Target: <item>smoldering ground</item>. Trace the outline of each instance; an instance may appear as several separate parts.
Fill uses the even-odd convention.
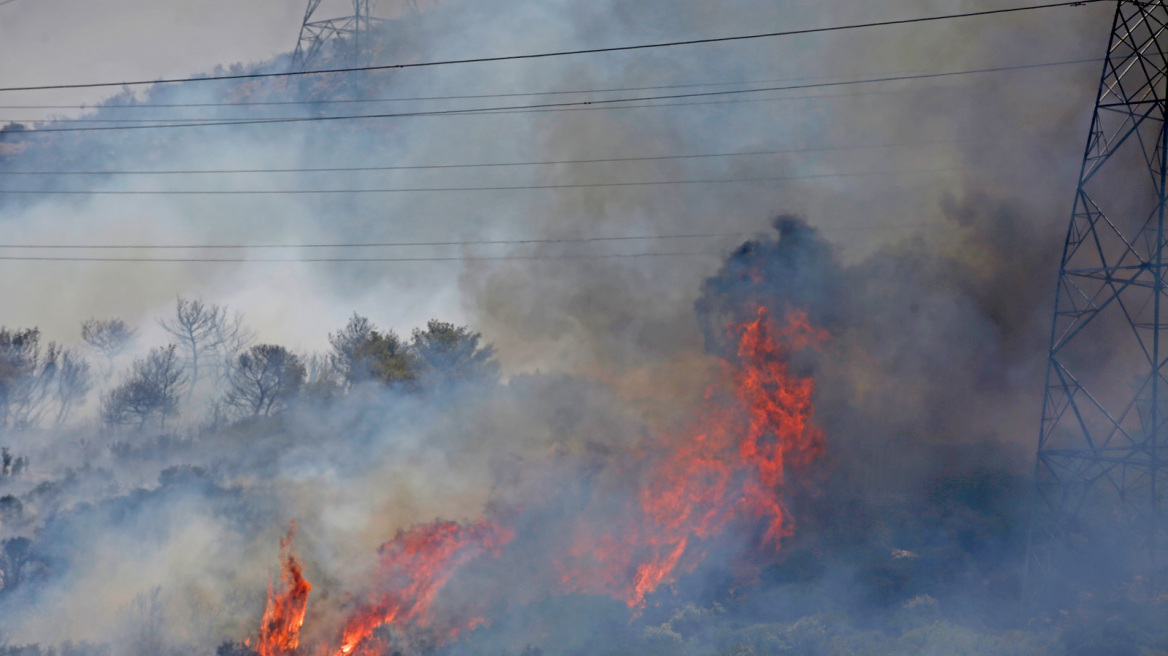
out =
[[[422,392],[359,385],[332,405],[304,403],[271,420],[213,421],[210,390],[166,434],[98,431],[96,391],[73,426],[5,435],[34,465],[3,485],[22,510],[7,511],[3,634],[10,645],[85,640],[119,652],[207,652],[255,633],[287,521],[298,521],[297,548],[312,585],[305,632],[328,626],[375,571],[377,548],[399,529],[441,518],[469,523],[504,508],[519,513],[512,548],[461,569],[440,597],[451,609],[490,601],[485,626],[437,649],[474,653],[520,652],[528,645],[545,653],[815,653],[837,647],[861,653],[967,643],[972,652],[1066,651],[1062,624],[1013,612],[1056,264],[1097,70],[1093,63],[872,87],[768,93],[783,100],[640,109],[619,108],[295,126],[3,136],[2,164],[7,170],[246,169],[542,161],[753,151],[795,151],[780,155],[459,171],[349,172],[202,176],[176,182],[117,178],[5,180],[4,187],[121,190],[497,186],[723,178],[790,178],[729,185],[586,187],[550,191],[285,197],[104,196],[66,199],[2,196],[7,242],[285,244],[758,233],[628,244],[466,245],[405,250],[405,257],[540,257],[549,259],[405,264],[5,263],[4,325],[43,327],[46,337],[72,343],[82,319],[117,315],[142,328],[139,352],[121,357],[119,368],[167,338],[152,326],[182,293],[241,310],[262,341],[319,351],[354,309],[402,332],[434,316],[468,324],[496,348],[504,379]],[[724,325],[753,303],[805,312],[832,337],[817,351],[798,354],[791,366],[816,381],[815,418],[828,439],[823,459],[788,474],[783,492],[795,531],[772,553],[747,521],[713,543],[702,565],[656,592],[638,617],[611,597],[554,591],[548,558],[570,515],[594,497],[625,499],[621,464],[638,445],[687,420],[729,355]],[[1095,57],[1105,46],[1102,7],[900,32],[889,30],[695,50],[264,83],[161,86],[134,97],[153,104],[381,98],[654,86],[732,80],[823,80],[923,70],[958,70]],[[920,6],[744,3],[716,11],[695,3],[435,3],[414,20],[392,23],[374,47],[378,61],[416,61],[754,31],[760,23],[797,27],[921,13]],[[333,106],[140,111],[135,117],[313,116]],[[1129,633],[1114,644],[1162,647],[1159,636]],[[691,252],[685,256],[584,259],[580,255],[638,255]],[[109,107],[87,116],[124,119],[127,111]],[[393,110],[447,106],[414,100]],[[286,55],[255,70],[283,70]],[[744,577],[743,558],[762,568]]]

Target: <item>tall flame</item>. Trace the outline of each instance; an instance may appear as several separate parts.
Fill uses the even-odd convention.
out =
[[[730,329],[738,340],[737,362],[726,365],[731,391],[709,389],[701,412],[690,429],[679,435],[664,435],[655,446],[638,494],[639,507],[630,510],[606,532],[598,533],[583,523],[577,531],[569,556],[558,562],[561,580],[567,590],[613,595],[635,608],[643,604],[647,595],[672,579],[688,553],[691,569],[701,557],[701,541],[723,532],[732,521],[746,511],[766,524],[765,541],[775,546],[790,531],[778,492],[785,466],[811,458],[822,449],[822,432],[812,423],[814,380],[790,373],[789,364],[791,352],[818,344],[827,334],[811,327],[804,312],[791,312],[786,325],[775,327],[767,310],[761,307],[753,320]]]
[[[691,571],[702,560],[709,541],[745,517],[760,525],[764,543],[775,548],[791,529],[780,494],[786,468],[806,462],[822,450],[823,434],[812,421],[814,380],[790,371],[791,355],[826,340],[827,334],[811,326],[805,313],[789,311],[785,323],[775,324],[766,308],[760,308],[752,320],[728,327],[737,344],[737,358],[725,364],[724,384],[709,388],[694,422],[685,430],[658,437],[626,465],[636,488],[632,503],[588,512],[576,519],[567,552],[554,559],[563,590],[611,595],[638,609],[650,593],[676,579],[679,568]],[[482,555],[495,556],[515,535],[506,525],[487,518],[474,523],[436,522],[401,531],[379,548],[379,571],[369,593],[348,616],[333,646],[322,646],[319,656],[376,656],[418,637],[432,645],[445,642],[485,621],[472,613],[436,613],[436,598],[460,569]],[[298,648],[309,589],[291,546],[295,526],[281,542],[284,589],[277,594],[271,587],[257,645],[259,656],[290,656]]]
[[[300,630],[304,623],[308,596],[312,586],[303,576],[302,568],[292,543],[296,530],[294,523],[280,543],[280,556],[282,567],[281,578],[284,584],[284,590],[276,592],[273,585],[269,585],[267,602],[261,623],[256,648],[258,656],[291,656],[299,646]]]

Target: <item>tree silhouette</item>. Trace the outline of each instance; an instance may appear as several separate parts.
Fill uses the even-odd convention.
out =
[[[358,355],[358,351],[374,332],[374,326],[367,318],[354,313],[344,328],[335,333],[329,333],[328,338],[333,350],[331,357],[335,370],[345,379],[351,381],[354,376]]]
[[[298,393],[305,381],[306,369],[297,356],[283,347],[269,344],[260,344],[239,355],[229,379],[229,389],[225,401],[228,405],[253,415],[270,415],[284,407]]]
[[[0,327],[0,427],[6,426],[23,429],[36,426],[53,398],[54,392],[53,386],[64,350],[51,341],[45,348],[41,348],[39,328],[12,330]]]
[[[121,319],[100,320],[92,318],[82,323],[81,335],[84,342],[90,347],[104,356],[107,361],[104,376],[108,380],[112,374],[114,360],[126,350],[136,335],[136,330],[131,328]]]
[[[53,381],[53,387],[58,404],[58,412],[55,419],[55,424],[60,427],[67,421],[72,410],[76,407],[84,404],[86,397],[92,386],[92,380],[89,363],[67,348],[61,352],[59,360],[55,366]]]
[[[480,346],[481,336],[467,327],[430,319],[425,330],[417,329],[413,331],[411,349],[417,360],[416,368],[420,377],[431,382],[449,382],[490,379],[498,375],[498,367],[494,360],[494,349],[490,345]]]
[[[136,423],[140,431],[151,417],[158,417],[161,429],[165,430],[166,418],[175,414],[178,408],[178,397],[187,380],[177,355],[176,346],[172,344],[164,347],[152,349],[147,357],[135,361],[130,378],[103,397],[102,417],[106,424],[111,426],[124,425]]]
[[[189,381],[192,394],[201,376],[200,368],[201,362],[218,348],[218,341],[226,313],[225,308],[215,304],[206,304],[200,299],[187,299],[180,296],[177,300],[173,317],[159,321],[160,325],[176,339],[177,343],[183,350],[190,372]]]

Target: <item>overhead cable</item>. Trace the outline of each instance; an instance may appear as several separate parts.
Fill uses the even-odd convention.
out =
[[[393,70],[466,64],[526,60],[578,55],[620,52],[762,39],[833,32],[866,28],[894,26],[1006,14],[1053,8],[1079,6],[1101,2],[1105,0],[1066,0],[1061,2],[969,12],[841,25],[719,37],[691,39],[652,43],[510,55],[492,56],[316,70],[205,76],[194,78],[169,78],[28,86],[0,87],[0,92],[33,91],[88,88],[114,87],[288,77],[353,72]]]
[[[555,90],[427,96],[408,96],[381,98],[347,99],[313,99],[278,101],[245,101],[202,103],[148,103],[84,105],[38,105],[34,104],[0,105],[0,109],[59,109],[118,110],[164,108],[194,108],[307,105],[358,104],[394,102],[411,102],[558,95],[574,95],[594,93],[609,93],[703,87],[720,87],[742,85],[770,84],[811,79],[822,79],[826,76],[788,78],[711,82],[588,89]],[[1060,66],[1071,64],[1103,62],[1105,58],[1090,58],[1010,67],[1011,70]],[[877,74],[881,76],[910,74],[910,72]],[[919,71],[912,74],[928,74]]]
[[[765,230],[731,232],[568,238],[544,238],[438,241],[359,242],[309,243],[195,244],[114,244],[0,243],[0,249],[18,250],[22,249],[31,250],[279,250],[404,247],[425,247],[499,245],[512,246],[637,241],[654,240],[736,238],[761,235]],[[836,225],[814,225],[813,229],[822,232],[891,231],[909,229],[916,231],[950,228],[945,225],[923,225],[918,222],[905,223],[862,223],[848,226]]]
[[[487,261],[528,260],[576,260],[646,258],[713,255],[723,255],[723,251],[688,251],[686,252],[657,252],[618,254],[582,254],[487,256],[415,257],[323,258],[161,258],[139,257],[85,257],[59,256],[14,256],[0,255],[0,261],[84,262],[154,262],[205,263],[367,263],[418,262],[464,262]]]
[[[840,81],[728,90],[656,95],[622,98],[457,109],[416,111],[370,114],[299,117],[218,119],[200,122],[196,119],[175,119],[183,122],[154,124],[64,128],[48,128],[25,131],[11,132],[9,136],[35,135],[44,133],[135,130],[152,129],[257,125],[435,116],[488,114],[592,106],[618,106],[623,103],[737,95],[767,92],[822,88],[970,75],[1085,63],[1093,61],[1088,59],[1059,62],[995,67],[923,74],[889,76]]]
[[[96,244],[92,245],[78,244],[24,244],[0,243],[0,248],[9,249],[82,249],[105,250],[156,249],[182,250],[213,249],[290,249],[412,247],[492,245],[521,245],[583,243],[712,238],[740,237],[754,234],[758,232],[722,232],[715,233],[671,234],[660,235],[545,238],[444,241],[353,242],[347,243],[256,244],[190,244],[186,245],[168,244],[156,245]]]
[[[895,144],[877,144],[733,152],[596,158],[584,159],[542,160],[503,162],[455,163],[424,165],[331,167],[279,168],[132,170],[110,170],[18,171],[0,169],[0,176],[133,175],[201,175],[224,174],[256,174],[358,172],[520,167],[529,166],[553,166],[573,164],[609,163],[764,156],[821,152],[888,149],[961,143],[959,139],[944,141],[910,142]]]
[[[770,176],[653,181],[641,181],[487,186],[374,188],[340,189],[189,190],[54,190],[0,189],[0,194],[25,195],[82,195],[105,196],[184,196],[239,195],[320,195],[343,194],[385,194],[402,193],[554,190],[578,188],[596,188],[662,186],[702,184],[735,184],[780,181],[935,173],[963,170],[959,167],[948,167],[894,171],[877,171],[850,173],[817,174],[798,176]]]

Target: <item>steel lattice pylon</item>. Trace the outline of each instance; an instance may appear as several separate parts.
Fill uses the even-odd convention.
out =
[[[1154,574],[1165,526],[1162,515],[1168,481],[1165,458],[1168,453],[1168,379],[1164,374],[1168,353],[1168,287],[1166,283],[1165,186],[1168,181],[1168,141],[1165,134],[1168,9],[1164,1],[1119,0],[1060,268],[1037,461],[1037,495],[1027,567],[1047,569],[1055,545],[1073,544],[1093,522],[1104,521],[1136,539],[1137,553],[1150,556]]]
[[[308,0],[297,46],[293,56],[292,66],[295,71],[307,70],[319,53],[324,44],[332,39],[345,40],[350,52],[350,60],[354,65],[358,63],[361,50],[361,43],[367,36],[371,25],[370,8],[371,0],[352,0],[353,15],[322,20],[313,20],[313,15],[323,0]]]

